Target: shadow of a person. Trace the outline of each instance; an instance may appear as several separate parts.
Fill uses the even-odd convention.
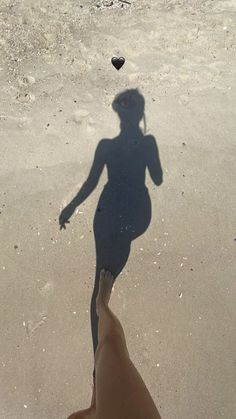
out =
[[[66,228],[65,224],[69,222],[69,219],[75,210],[92,192],[96,187],[105,164],[107,168],[108,180],[101,194],[96,210],[93,224],[96,247],[96,268],[95,283],[91,301],[91,324],[94,354],[98,343],[98,319],[96,311],[96,298],[98,290],[99,278],[101,269],[105,267],[116,278],[125,266],[129,256],[131,242],[146,231],[150,223],[151,217],[151,203],[147,187],[145,185],[145,173],[147,167],[154,183],[159,186],[162,182],[163,176],[158,150],[154,137],[150,135],[144,135],[139,125],[143,117],[145,122],[144,106],[145,102],[143,97],[137,89],[129,89],[117,95],[112,104],[113,109],[118,115],[120,119],[120,134],[113,139],[102,139],[97,146],[93,163],[88,177],[79,192],[75,197],[61,213],[59,219],[60,229]]]

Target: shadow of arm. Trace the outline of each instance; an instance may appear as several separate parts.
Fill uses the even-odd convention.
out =
[[[149,136],[147,140],[148,142],[148,147],[147,164],[148,168],[151,178],[155,185],[159,186],[162,184],[163,180],[163,173],[160,160],[158,148],[154,137],[153,136]]]
[[[97,185],[105,164],[104,145],[105,140],[101,140],[97,147],[95,154],[94,160],[87,180],[86,180],[78,193],[66,207],[62,211],[59,218],[60,229],[65,228],[65,223],[69,223],[69,219],[72,215],[77,207],[90,195]]]
[[[101,140],[98,145],[95,153],[94,160],[87,179],[82,186],[80,190],[73,200],[72,199],[71,204],[75,207],[79,206],[82,202],[86,200],[87,198],[93,191],[96,187],[98,183],[105,164],[104,149],[104,140]]]

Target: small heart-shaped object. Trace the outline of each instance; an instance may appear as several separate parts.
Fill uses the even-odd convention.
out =
[[[111,61],[114,67],[118,70],[123,66],[125,62],[125,58],[123,57],[118,57],[120,58],[114,57],[112,57]]]

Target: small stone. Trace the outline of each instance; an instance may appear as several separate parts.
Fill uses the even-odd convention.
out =
[[[35,78],[32,76],[26,76],[24,80],[27,82],[25,83],[31,84],[31,85],[35,83]]]
[[[181,291],[180,293],[179,296],[179,298],[182,298],[183,295]]]

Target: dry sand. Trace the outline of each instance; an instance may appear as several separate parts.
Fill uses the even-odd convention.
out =
[[[101,138],[114,138],[119,132],[119,121],[111,106],[114,95],[128,88],[139,88],[146,101],[147,132],[156,138],[164,174],[163,184],[156,188],[147,174],[146,182],[152,202],[152,221],[147,231],[133,242],[129,259],[116,284],[112,297],[111,305],[124,326],[131,357],[144,379],[164,419],[232,419],[236,417],[235,346],[236,295],[235,280],[235,206],[236,60],[235,25],[236,1],[170,0],[130,0],[131,5],[116,1],[35,0],[13,1],[1,0],[0,9],[0,225],[1,229],[0,256],[0,419],[40,419],[65,418],[76,409],[87,407],[90,401],[93,361],[89,308],[95,273],[95,249],[92,225],[95,208],[106,178],[105,170],[97,188],[73,216],[66,230],[59,230],[58,219],[61,210],[76,194],[88,175],[97,145]],[[113,55],[124,56],[127,62],[119,72],[109,62]]]

